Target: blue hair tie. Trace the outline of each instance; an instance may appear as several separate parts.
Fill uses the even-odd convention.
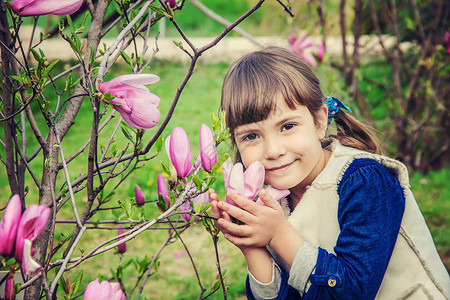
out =
[[[326,104],[328,108],[328,118],[327,125],[330,125],[331,122],[333,117],[337,114],[341,107],[342,108],[347,110],[351,113],[351,109],[349,108],[338,99],[339,98],[333,97],[326,97],[327,101],[326,100]]]

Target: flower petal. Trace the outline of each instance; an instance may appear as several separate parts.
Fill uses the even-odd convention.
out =
[[[175,168],[179,177],[185,177],[189,175],[191,171],[192,160],[191,156],[191,152],[190,148],[189,139],[186,133],[183,128],[179,127],[175,127],[172,132],[170,140],[169,153],[171,161]]]
[[[263,164],[259,161],[253,161],[248,167],[244,174],[244,180],[245,186],[242,195],[243,196],[250,200],[254,200],[259,191],[264,183],[265,171]]]
[[[22,263],[24,240],[27,239],[33,242],[39,235],[47,223],[48,219],[50,215],[50,208],[45,205],[38,205],[32,204],[25,210],[20,220],[17,233],[16,242],[15,259]]]
[[[10,257],[13,251],[16,239],[19,224],[21,213],[21,203],[19,195],[15,194],[9,201],[2,219],[0,223],[0,255],[6,257]]]
[[[290,191],[288,189],[282,190],[277,189],[271,186],[268,186],[266,189],[266,190],[272,197],[274,199],[277,201],[279,201],[284,198],[288,196],[290,193]]]
[[[26,275],[30,275],[34,273],[38,270],[39,270],[41,266],[32,258],[32,253],[31,255],[32,249],[32,243],[30,240],[26,239],[24,240],[23,251],[22,270]]]
[[[210,171],[217,160],[217,156],[215,147],[215,143],[213,135],[209,127],[202,123],[200,130],[200,135],[199,139],[200,143],[200,155],[203,169],[208,172]]]
[[[128,75],[123,75],[116,77],[109,81],[103,83],[98,86],[100,92],[105,93],[114,87],[122,84],[126,84],[132,86],[141,86],[156,83],[161,79],[157,75],[151,74],[126,74]]]
[[[62,15],[71,14],[77,11],[81,6],[83,2],[82,0],[63,0],[65,1],[57,0],[34,0],[28,1],[14,0],[11,4],[11,6],[15,12],[22,16],[35,16],[40,15],[51,14]]]

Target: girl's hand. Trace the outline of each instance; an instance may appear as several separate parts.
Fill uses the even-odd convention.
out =
[[[227,193],[227,196],[242,208],[231,205],[225,202],[216,202],[216,215],[218,218],[217,225],[221,230],[226,238],[231,242],[240,248],[253,247],[264,247],[272,242],[275,236],[283,232],[290,225],[285,218],[283,211],[279,203],[272,198],[265,190],[261,190],[259,196],[264,205],[258,204],[241,196],[234,192]],[[231,216],[243,222],[245,225],[239,225],[231,222]],[[214,207],[213,209],[213,217],[214,215]]]
[[[219,205],[219,200],[218,196],[212,188],[208,192],[209,197],[211,205],[212,205],[212,217],[216,218],[218,220],[222,220],[223,222],[227,222],[233,224],[231,218],[229,214],[218,207]],[[252,252],[253,247],[246,247],[242,245],[237,245],[235,244],[243,253],[245,255],[248,253]],[[228,232],[226,228],[220,225],[221,223],[222,222],[215,221],[216,225],[225,236],[228,235],[232,235],[232,234]]]

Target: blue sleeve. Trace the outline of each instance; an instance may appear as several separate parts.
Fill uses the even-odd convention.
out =
[[[296,290],[287,284],[289,278],[289,274],[282,272],[281,273],[281,283],[280,290],[279,290],[277,298],[274,300],[282,300],[286,299],[293,300],[300,299],[300,296],[297,290]],[[250,300],[255,300],[255,299],[251,291],[249,281],[248,275],[247,274],[246,285],[246,291],[247,299]]]
[[[341,231],[334,249],[335,255],[320,248],[315,271],[310,277],[311,285],[308,292],[304,294],[303,299],[374,299],[380,286],[389,262],[398,234],[405,206],[405,200],[403,191],[396,178],[384,167],[376,161],[369,159],[356,159],[350,165],[344,174],[338,186],[339,203],[338,208],[338,220]]]

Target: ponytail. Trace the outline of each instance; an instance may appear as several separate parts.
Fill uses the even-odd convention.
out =
[[[377,154],[383,154],[384,150],[375,134],[373,129],[369,125],[364,124],[342,110],[340,110],[334,117],[335,122],[337,131],[337,135],[329,135],[338,140],[343,145],[359,149],[365,151]]]

